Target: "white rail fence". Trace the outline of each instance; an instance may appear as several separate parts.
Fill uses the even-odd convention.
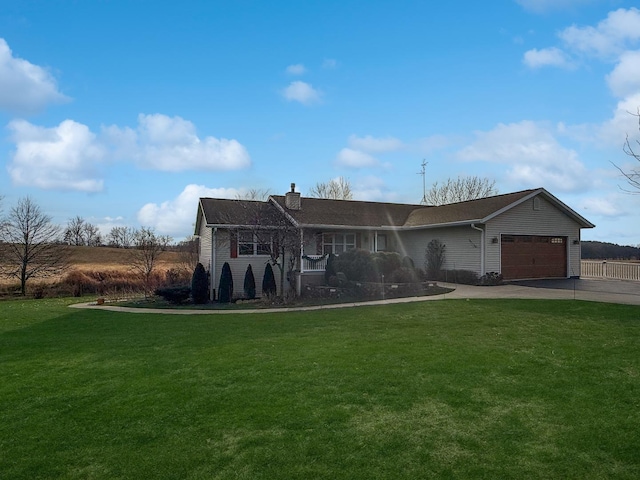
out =
[[[640,281],[640,263],[609,262],[604,261],[581,260],[581,276],[584,277],[605,278],[609,279],[630,280]]]

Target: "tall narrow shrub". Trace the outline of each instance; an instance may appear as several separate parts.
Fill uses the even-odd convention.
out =
[[[192,276],[191,287],[191,294],[194,304],[205,304],[208,300],[208,278],[207,273],[204,267],[201,263],[198,263],[195,268]]]
[[[336,276],[335,261],[336,256],[334,254],[330,254],[328,257],[325,269],[325,273],[324,276],[325,280],[325,284],[329,285],[329,279],[334,276]]]
[[[252,266],[249,264],[246,270],[244,280],[244,294],[247,299],[255,299],[256,295],[256,288],[254,275],[252,270]]]
[[[222,268],[219,287],[218,298],[220,303],[228,303],[232,300],[233,294],[233,279],[231,270],[228,262],[225,262]]]
[[[262,284],[262,292],[264,296],[270,297],[276,295],[276,283],[273,271],[271,264],[267,264],[264,274]]]
[[[445,260],[445,254],[446,246],[439,239],[432,239],[429,243],[426,249],[425,256],[425,265],[428,278],[433,279],[438,279],[441,270]]]

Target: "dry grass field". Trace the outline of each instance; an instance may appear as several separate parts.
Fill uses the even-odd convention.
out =
[[[27,293],[36,296],[46,296],[95,294],[119,296],[123,294],[144,290],[144,286],[139,274],[134,270],[134,250],[108,247],[63,246],[70,250],[69,266],[57,276],[30,279],[27,285]],[[166,251],[161,253],[155,268],[151,287],[186,281],[190,278],[192,268],[182,252]],[[18,290],[19,282],[14,278],[0,277],[0,295],[11,296]]]

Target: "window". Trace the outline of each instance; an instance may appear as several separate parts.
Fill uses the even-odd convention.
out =
[[[537,211],[541,210],[540,202],[540,198],[538,197],[534,197],[533,202],[533,210]]]
[[[248,231],[240,231],[238,234],[238,254],[241,256],[270,255],[271,249],[271,241],[266,239],[267,234],[258,238],[258,236],[252,232]]]
[[[323,254],[334,254],[338,255],[350,249],[354,249],[356,245],[355,240],[355,234],[346,234],[337,233],[333,234],[323,234]]]

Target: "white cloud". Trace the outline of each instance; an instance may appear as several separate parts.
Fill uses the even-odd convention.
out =
[[[611,119],[595,127],[593,138],[607,145],[622,147],[622,146],[628,134],[631,139],[638,133],[638,119],[637,115],[640,104],[640,92],[623,99],[617,104]]]
[[[609,217],[616,217],[625,215],[626,211],[618,205],[619,198],[612,196],[606,197],[592,197],[583,199],[579,205],[579,208],[588,214]]]
[[[441,150],[449,146],[453,141],[453,139],[444,135],[437,134],[427,137],[418,140],[416,144],[417,151],[422,154],[428,155],[434,152],[434,151]]]
[[[320,102],[321,98],[321,92],[313,88],[310,84],[300,81],[294,81],[282,91],[282,95],[289,101],[296,101],[305,105],[312,105]]]
[[[159,234],[170,235],[177,239],[193,234],[193,225],[196,215],[198,200],[202,197],[225,198],[236,198],[245,191],[231,188],[208,188],[202,185],[188,184],[176,198],[158,204],[154,203],[147,203],[138,211],[137,218],[141,225],[154,228]]]
[[[568,48],[581,53],[603,57],[608,57],[619,54],[640,40],[640,12],[637,8],[621,9],[608,13],[607,18],[598,23],[596,27],[589,26],[579,27],[574,25],[563,30],[559,35],[561,39]]]
[[[25,60],[13,56],[12,52],[5,40],[0,37],[0,109],[24,114],[36,112],[51,104],[67,102],[69,98],[59,92],[56,82],[52,75],[46,70]]]
[[[368,201],[380,201],[391,202],[398,201],[398,195],[388,189],[385,184],[384,180],[378,177],[370,175],[361,178],[356,181],[353,186],[353,196],[355,200]]]
[[[103,189],[103,181],[99,178],[98,167],[105,157],[105,149],[97,142],[96,137],[85,125],[69,120],[62,121],[57,127],[50,128],[40,127],[23,120],[11,121],[8,127],[12,133],[11,137],[17,146],[7,170],[16,185],[34,186],[42,189],[75,190],[89,192],[95,192]]]
[[[600,0],[516,0],[516,2],[526,10],[536,13],[542,13],[553,10],[560,10],[577,7],[591,3],[595,3]]]
[[[250,166],[250,157],[244,146],[234,139],[217,138],[209,136],[201,139],[197,136],[194,124],[178,116],[170,117],[160,114],[145,115],[141,113],[138,117],[138,125],[136,130],[114,126],[103,128],[104,137],[112,146],[116,156],[135,159],[142,167],[166,171],[202,170],[201,171],[241,169]]]
[[[640,93],[640,51],[627,51],[621,55],[617,64],[613,71],[607,77],[607,82],[612,92],[619,97],[624,97],[631,94]]]
[[[560,145],[549,130],[529,120],[513,124],[500,124],[488,132],[476,132],[476,141],[458,152],[459,159],[470,161],[485,161],[508,165],[507,178],[514,183],[528,187],[542,187],[558,191],[574,191],[583,189],[592,183],[584,165],[578,158],[577,153]]]
[[[338,154],[336,160],[336,164],[343,167],[354,168],[362,168],[379,166],[379,161],[370,155],[361,151],[348,148],[343,148]]]
[[[375,153],[393,151],[401,149],[404,145],[399,139],[392,137],[384,137],[376,138],[369,135],[363,137],[359,137],[355,135],[350,135],[348,140],[349,146],[355,149]]]
[[[291,75],[300,75],[305,74],[307,70],[303,64],[293,64],[295,65],[290,65],[286,68],[286,72]]]
[[[546,66],[551,66],[565,68],[572,68],[572,63],[567,55],[561,50],[555,47],[538,50],[539,49],[532,49],[524,53],[523,62],[530,68],[538,68]]]

